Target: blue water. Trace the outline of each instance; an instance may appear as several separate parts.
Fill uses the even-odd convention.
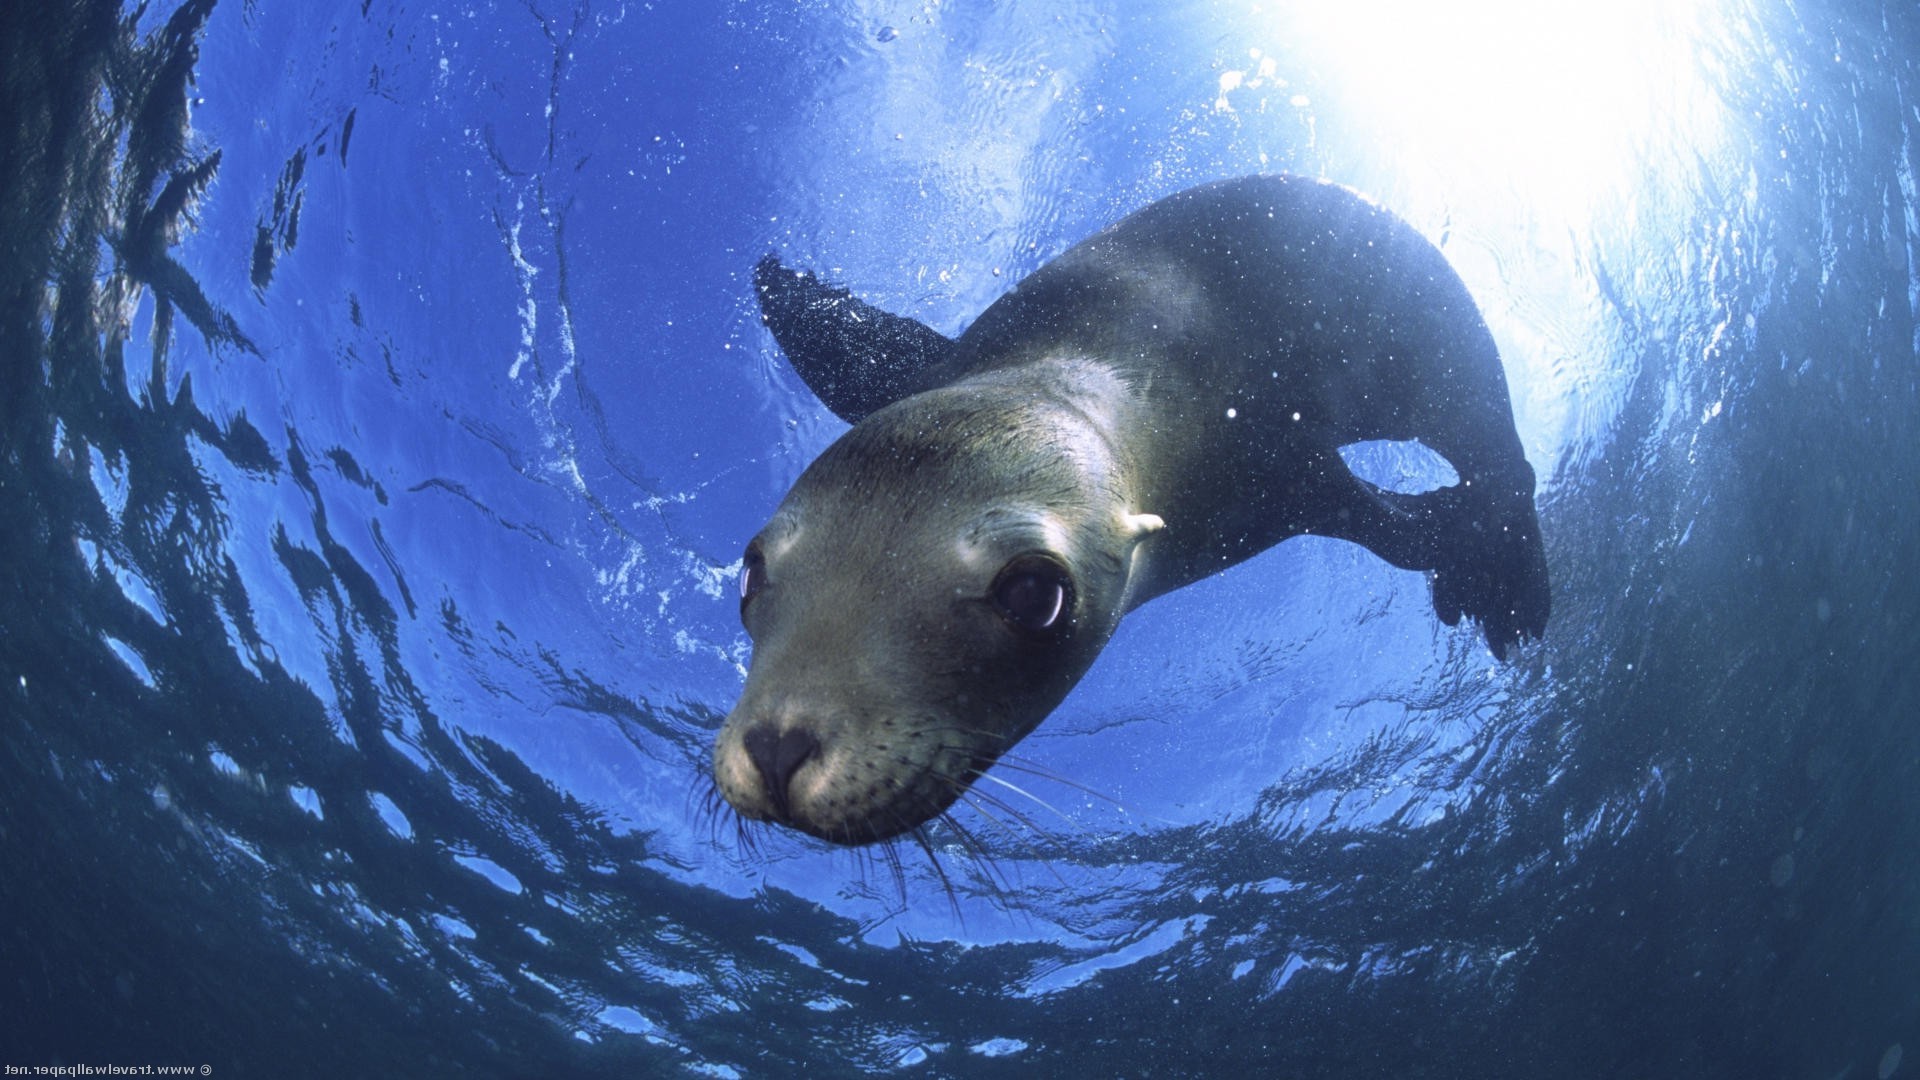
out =
[[[896,3],[94,3],[54,0],[0,9],[0,717],[0,1065],[208,1064],[216,1075],[1081,1075],[1893,1077],[1920,1046],[1920,146],[1920,11],[1905,2],[1712,0],[1594,4]],[[1496,666],[1474,632],[1436,624],[1422,582],[1349,545],[1301,539],[1141,609],[1022,756],[1062,781],[1001,769],[1031,824],[961,810],[986,859],[944,833],[891,859],[767,833],[746,847],[703,812],[708,748],[750,656],[731,591],[740,550],[808,460],[843,430],[789,370],[757,320],[748,273],[768,249],[949,333],[1071,242],[1155,198],[1216,177],[1286,169],[1363,189],[1443,245],[1502,345],[1557,588],[1548,637]],[[1404,446],[1352,451],[1376,480],[1431,483],[1436,462]]]

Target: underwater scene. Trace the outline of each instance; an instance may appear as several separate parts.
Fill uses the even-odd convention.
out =
[[[1920,16],[1912,0],[1350,0],[312,0],[12,0],[0,7],[0,1065],[8,1075],[326,1076],[1876,1078],[1920,1076]],[[940,813],[860,834],[803,835],[796,777],[821,774],[827,748],[722,735],[756,658],[741,598],[788,603],[769,519],[861,410],[778,331],[768,267],[808,272],[805,296],[940,352],[990,308],[1022,318],[1020,284],[1135,212],[1205,184],[1259,174],[1342,184],[1392,215],[1459,278],[1498,350],[1507,408],[1533,487],[1552,615],[1509,646],[1445,610],[1445,577],[1320,528],[1259,542],[1134,609],[1014,750],[975,755]],[[1382,435],[1326,444],[1389,507],[1472,478],[1459,460],[1382,420]],[[840,544],[821,611],[843,628],[912,592],[896,551]],[[1050,562],[1016,561],[991,594],[1016,629],[1050,626],[1098,591]],[[1152,458],[1224,429],[1279,439],[1250,408],[1122,429]],[[1193,534],[1192,517],[1136,506],[1142,552]],[[1184,498],[1282,507],[1289,493],[1220,481]],[[879,680],[828,636],[799,637],[802,659]],[[1252,225],[1225,218],[1174,240],[1227,252]],[[1330,231],[1314,260],[1388,257]],[[1085,321],[1124,348],[1141,326]]]

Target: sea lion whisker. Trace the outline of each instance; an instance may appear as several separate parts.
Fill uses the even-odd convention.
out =
[[[1004,799],[980,789],[969,781],[984,778],[1021,795],[1050,811],[1068,823],[1077,825],[1073,818],[1023,789],[998,778],[989,776],[982,769],[974,768],[965,779],[936,772],[927,774],[932,779],[944,785],[954,793],[957,800],[963,801],[990,820],[1004,828],[1006,824],[984,808],[991,806],[1009,817],[1050,845],[1058,856],[1065,856],[1070,850],[1061,839]],[[891,759],[893,764],[914,768],[917,763],[897,755]],[[952,817],[943,811],[939,818],[952,822]],[[893,815],[901,821],[897,809]]]
[[[904,867],[900,857],[897,842],[890,840],[880,845],[882,856],[887,864],[894,887],[903,910],[907,903],[907,888]]]
[[[983,873],[983,878],[994,902],[1004,910],[1009,910],[1009,899],[1014,890],[1011,881],[983,843],[949,814],[943,811],[938,819],[955,834],[967,855]]]
[[[930,864],[941,883],[952,913],[957,921],[964,927],[965,921],[958,900],[958,896],[952,882],[938,858],[933,844],[924,824],[905,834],[913,839],[927,856]]]
[[[1122,801],[1112,796],[1024,759],[1004,754],[996,760],[994,765],[1073,788],[1085,794],[1109,803],[1123,811],[1131,813],[1130,808]]]
[[[989,793],[949,780],[958,790],[958,800],[999,828],[1009,833],[1015,833],[1014,825],[1019,825],[1056,849],[1056,854],[1064,855],[1068,849],[1057,838],[1005,801]],[[942,819],[957,823],[951,815],[943,812]]]
[[[873,878],[875,866],[884,864],[888,871],[887,878],[891,881],[899,910],[905,910],[907,903],[907,891],[904,871],[899,855],[897,843],[892,839],[871,844],[850,847],[860,867],[860,881],[869,881]]]
[[[759,823],[735,814],[737,845],[744,847],[746,856],[756,861],[760,860],[763,856],[762,842],[763,832]]]
[[[756,837],[749,825],[712,785],[708,783],[696,798],[696,802],[691,814],[696,828],[705,831],[709,843],[719,846],[724,842],[723,830],[728,823],[732,825],[732,840],[736,856],[743,859],[757,859]]]
[[[721,827],[725,815],[731,813],[732,809],[709,778],[703,778],[703,782],[696,784],[688,793],[689,815],[696,829],[704,831],[710,843],[719,843],[721,839]]]
[[[1005,800],[984,791],[973,789],[966,792],[962,797],[977,811],[982,809],[981,803],[988,804],[1012,818],[1054,849],[1057,857],[1065,857],[1070,851],[1062,840]]]
[[[715,819],[716,840],[721,835],[718,831],[724,827],[722,822],[729,824],[736,854],[743,857],[758,858],[758,836],[752,822],[736,813],[728,812],[723,819]]]
[[[1013,831],[1008,822],[995,814],[984,801],[977,799],[977,793],[970,790],[964,790],[957,796],[956,805],[963,803],[1000,830],[1007,832]],[[951,811],[943,812],[946,817],[951,818]]]
[[[1071,817],[1037,796],[1016,785],[985,771],[979,771],[974,774],[974,779],[989,781],[1028,799],[1071,824],[1075,823]]]
[[[1039,856],[1038,860],[1062,887],[1069,885],[1056,866],[1056,860],[1069,857],[1071,851],[1061,840],[1003,801],[983,792],[969,791],[963,798],[974,810],[999,823],[980,803],[984,802],[993,805],[1002,812],[1007,814],[1036,835],[1045,846],[1052,849],[1052,854]]]

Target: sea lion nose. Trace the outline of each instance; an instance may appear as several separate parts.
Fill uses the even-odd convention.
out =
[[[781,820],[790,818],[789,803],[789,786],[794,772],[820,749],[820,743],[811,733],[796,727],[778,733],[770,727],[758,727],[745,733],[742,739],[743,746],[762,778],[770,801]]]

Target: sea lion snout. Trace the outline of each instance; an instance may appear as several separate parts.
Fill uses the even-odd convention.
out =
[[[796,771],[808,760],[816,756],[820,748],[819,740],[806,729],[797,727],[778,732],[770,725],[762,725],[748,731],[742,735],[742,746],[761,778],[766,796],[778,818],[784,820],[791,817],[789,794],[791,782]]]
[[[717,789],[726,802],[747,819],[775,821],[802,829],[817,807],[810,793],[817,790],[828,766],[829,738],[822,723],[791,701],[770,703],[763,700],[743,701],[726,722],[714,747],[713,774]]]
[[[816,714],[784,702],[770,705],[747,705],[730,717],[715,744],[713,775],[718,793],[743,819],[776,823],[839,844],[862,844],[899,834],[944,811],[989,750],[973,744],[980,734],[954,723],[904,719],[889,712],[871,713],[860,707]]]

